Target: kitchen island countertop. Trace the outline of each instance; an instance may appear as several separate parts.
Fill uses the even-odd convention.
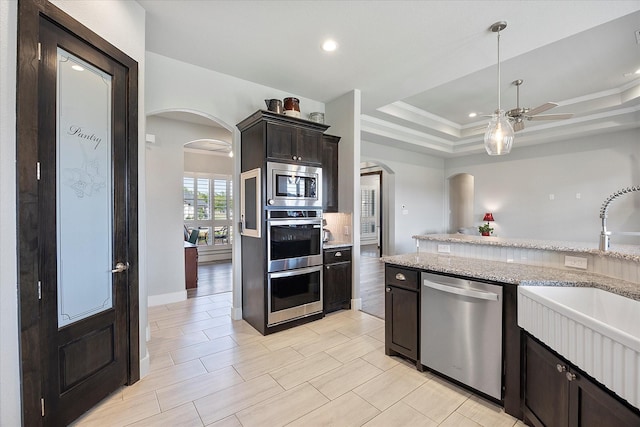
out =
[[[587,272],[520,264],[444,255],[432,253],[411,253],[402,255],[386,256],[382,257],[381,261],[390,264],[426,270],[433,272],[458,275],[470,278],[488,280],[508,284],[532,286],[561,286],[594,287],[640,301],[640,288],[638,284]]]
[[[345,247],[351,247],[354,245],[350,242],[338,241],[329,241],[323,243],[323,249],[331,249]]]

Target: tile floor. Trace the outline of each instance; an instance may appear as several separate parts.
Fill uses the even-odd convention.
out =
[[[419,373],[408,361],[384,355],[384,322],[379,318],[357,311],[341,311],[333,313],[321,320],[267,336],[262,336],[244,321],[233,321],[230,317],[231,293],[221,293],[148,309],[152,337],[148,344],[151,361],[150,374],[132,386],[121,388],[79,419],[74,426],[198,426],[208,425],[220,427],[249,426],[440,426],[523,426],[521,422],[506,414],[498,407],[429,373]]]

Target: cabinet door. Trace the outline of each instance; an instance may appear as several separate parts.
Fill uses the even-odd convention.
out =
[[[385,295],[385,338],[387,350],[395,351],[415,360],[418,360],[418,334],[419,312],[418,292],[414,291],[387,285]]]
[[[339,137],[324,134],[322,146],[322,179],[323,209],[324,212],[338,212],[338,145]]]
[[[346,309],[350,308],[351,292],[351,262],[342,262],[338,263],[330,264],[325,265],[323,284],[324,283],[323,295],[325,312],[329,312],[341,309]]]
[[[322,162],[322,133],[316,130],[298,129],[298,134],[296,152],[299,162],[315,164],[320,165]]]
[[[289,126],[280,125],[272,123],[267,123],[267,157],[272,159],[290,162],[294,160],[294,155],[297,159],[296,147],[297,143],[297,129],[293,127]]]
[[[582,374],[572,372],[573,378],[570,382],[570,398],[569,409],[570,419],[569,426],[576,427],[629,426],[640,426],[640,411],[634,411],[619,401],[608,392],[604,390],[590,379],[581,375]]]
[[[545,426],[567,426],[569,419],[568,404],[569,400],[569,383],[566,377],[567,365],[545,348],[530,338],[526,336],[525,371],[525,392],[524,399],[525,409],[529,411],[534,417]]]

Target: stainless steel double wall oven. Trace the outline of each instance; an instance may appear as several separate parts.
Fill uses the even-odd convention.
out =
[[[268,308],[267,325],[272,326],[298,318],[321,313],[323,308],[322,281],[322,215],[321,168],[271,162],[267,163],[267,228],[267,257],[268,279],[267,302]]]

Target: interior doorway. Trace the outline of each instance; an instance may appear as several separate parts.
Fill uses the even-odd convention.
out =
[[[361,245],[360,251],[362,257],[372,257],[377,258],[381,256],[382,240],[382,171],[361,173],[360,179],[361,197],[361,208],[360,223]]]
[[[185,262],[185,277],[175,277],[183,281],[189,276],[189,285],[185,284],[187,298],[232,291],[233,285],[232,262],[235,230],[234,223],[234,172],[233,131],[225,124],[208,114],[195,110],[179,109],[150,113],[147,118],[147,132],[152,135],[154,142],[147,144],[146,158],[148,175],[147,193],[166,195],[161,199],[150,199],[148,208],[159,213],[149,220],[149,227],[163,232],[150,235],[151,246],[160,248],[171,244],[172,252],[170,257],[158,253],[158,260],[165,256],[165,262],[155,262],[156,254],[151,251],[150,256],[153,269],[149,274],[159,280],[172,273],[169,266],[181,262]],[[190,247],[183,250],[192,253],[197,250],[197,261],[186,262],[182,261],[182,244]],[[157,175],[162,170],[162,176]]]

